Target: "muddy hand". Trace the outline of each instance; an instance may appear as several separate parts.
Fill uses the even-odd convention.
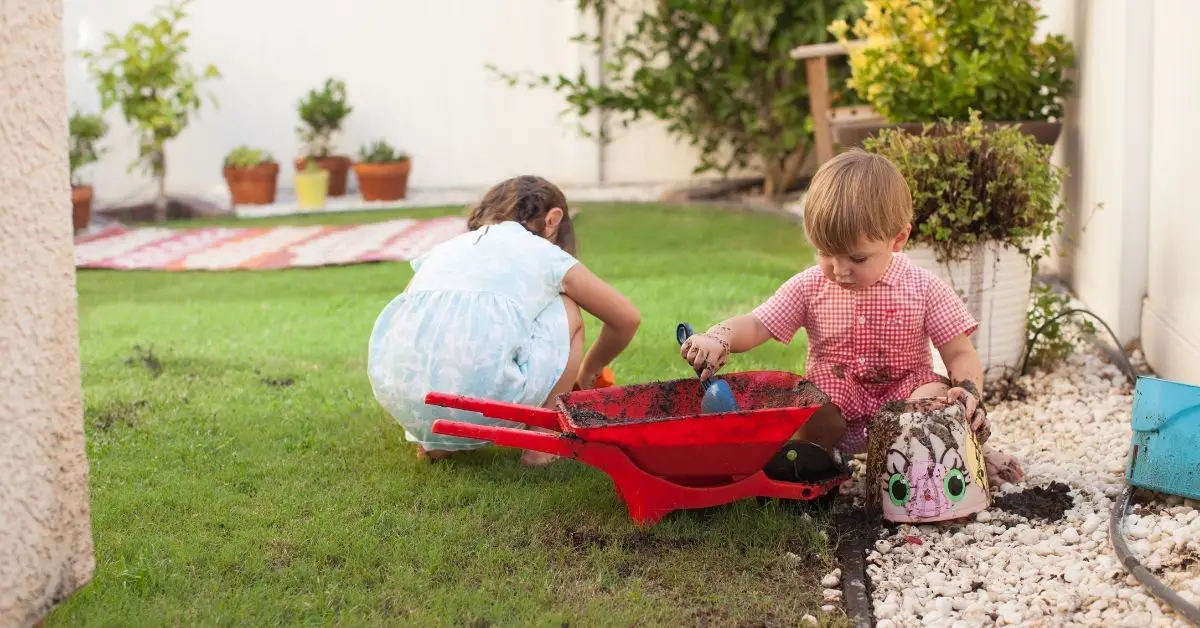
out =
[[[728,351],[725,345],[719,340],[707,334],[690,336],[681,346],[681,356],[690,364],[703,380],[710,378],[724,366],[728,358]]]
[[[973,393],[962,387],[953,387],[947,391],[946,396],[950,401],[959,403],[964,406],[966,412],[966,416],[974,417],[979,406],[978,398]]]
[[[1004,483],[1020,483],[1024,477],[1023,469],[1014,457],[986,445],[983,452],[989,485],[998,486]]]
[[[972,419],[971,428],[976,434],[980,444],[985,444],[990,437],[990,425],[986,413],[982,407],[978,407]]]

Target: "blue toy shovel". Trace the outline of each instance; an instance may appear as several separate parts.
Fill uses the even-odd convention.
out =
[[[737,412],[739,408],[735,398],[727,382],[714,377],[706,381],[700,381],[704,392],[701,401],[701,412],[705,414]],[[682,346],[687,339],[693,335],[693,330],[688,323],[684,322],[677,325],[676,334],[678,343]]]

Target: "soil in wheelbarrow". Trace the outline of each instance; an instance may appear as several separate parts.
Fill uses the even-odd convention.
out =
[[[581,405],[568,408],[572,423],[580,427],[597,427],[606,425],[648,423],[698,414],[700,401],[695,385],[685,381],[667,381],[629,387],[623,394],[628,398],[610,401],[623,409],[614,415],[608,416],[592,407]],[[804,407],[827,404],[830,398],[810,382],[802,379],[793,386],[781,387],[768,382],[729,378],[730,387],[743,410],[796,407]],[[629,408],[644,408],[643,412],[631,413]]]

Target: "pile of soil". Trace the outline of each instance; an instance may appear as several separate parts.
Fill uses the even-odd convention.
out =
[[[1069,493],[1070,487],[1060,482],[1052,482],[1045,486],[1034,487],[1020,492],[1003,495],[995,499],[993,505],[1001,510],[1033,520],[1037,519],[1048,522],[1055,522],[1063,518],[1067,510],[1073,507],[1074,499]]]

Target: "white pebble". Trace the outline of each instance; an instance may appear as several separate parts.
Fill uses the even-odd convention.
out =
[[[813,625],[818,625],[819,623],[816,617],[810,614],[807,614],[802,617],[802,622],[806,624]]]
[[[826,588],[832,588],[836,587],[840,584],[840,580],[839,576],[833,573],[830,573],[823,577],[821,581],[822,586]]]
[[[992,513],[986,510],[976,513],[976,521],[985,523],[992,521],[993,517]]]
[[[1069,544],[1074,544],[1080,542],[1080,537],[1078,533],[1074,528],[1066,528],[1061,535],[1063,541]]]

